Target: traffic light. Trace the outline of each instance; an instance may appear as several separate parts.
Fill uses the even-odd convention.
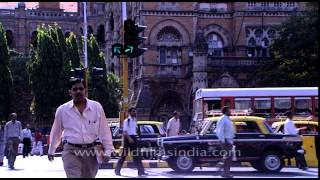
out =
[[[72,77],[70,78],[79,78],[84,79],[84,76],[85,72],[84,68],[73,68],[75,69],[71,69],[71,75]]]
[[[140,32],[144,31],[144,29],[148,26],[142,26],[138,24],[134,24],[136,23],[131,19],[127,19],[124,23],[124,45],[123,50],[124,54],[125,54],[132,58],[137,57],[138,57],[144,53],[147,49],[145,48],[139,48],[139,46],[143,41],[147,39],[146,37],[140,37],[139,34]]]
[[[103,68],[101,68],[93,67],[92,70],[92,77],[94,81],[97,80],[98,80],[102,79],[104,75],[104,71]]]

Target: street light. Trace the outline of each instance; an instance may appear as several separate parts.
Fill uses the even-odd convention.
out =
[[[88,64],[87,47],[87,6],[86,2],[83,2],[84,8],[84,22],[83,26],[84,32],[84,66],[85,74],[84,78],[86,86],[87,88],[88,86]],[[88,91],[86,91],[86,95],[88,98]]]

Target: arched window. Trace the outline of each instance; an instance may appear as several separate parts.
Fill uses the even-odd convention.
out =
[[[10,30],[6,30],[6,34],[7,44],[9,47],[9,48],[13,48],[14,40],[13,32]]]
[[[110,31],[114,31],[114,19],[112,11],[110,14],[110,22],[109,20]]]
[[[159,55],[158,54],[160,64],[180,64],[182,60],[180,59],[182,58],[181,54],[182,50],[181,47],[182,41],[182,37],[179,31],[175,28],[171,26],[167,26],[162,29],[158,32],[157,39],[159,43],[163,43],[158,47],[158,51]],[[171,70],[175,71],[178,69],[174,68]]]
[[[272,39],[275,38],[276,33],[275,29],[269,29],[269,31],[267,33],[270,39],[271,37]]]
[[[209,55],[214,56],[223,56],[223,42],[222,38],[217,34],[215,33],[211,33],[207,36],[208,50]]]
[[[268,51],[267,47],[269,46],[269,42],[268,38],[264,37],[262,41],[262,57],[267,57],[268,55]]]
[[[177,29],[171,26],[168,26],[164,27],[164,28],[159,31],[161,32],[159,32],[157,37],[158,41],[167,42],[181,41],[182,40],[181,35]]]
[[[38,32],[37,31],[33,31],[31,37],[31,43],[34,48],[38,47],[37,46],[37,36]]]
[[[104,25],[101,24],[98,28],[97,31],[97,41],[100,45],[104,43],[105,43],[105,30]]]
[[[115,66],[113,62],[111,65],[110,72],[111,70],[111,73],[115,74]]]
[[[252,37],[251,37],[248,42],[247,55],[250,57],[254,57],[256,54],[255,50],[256,42],[254,38]]]
[[[90,26],[88,26],[87,32],[88,34],[86,35],[91,36],[89,35],[93,34],[93,28]]]

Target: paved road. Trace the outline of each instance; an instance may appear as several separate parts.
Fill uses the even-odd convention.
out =
[[[0,167],[0,178],[38,178],[42,177],[47,178],[56,178],[54,177],[62,178],[66,178],[64,171],[61,157],[56,157],[53,162],[49,162],[46,156],[34,156],[26,158],[25,159],[18,155],[14,170],[10,170],[7,166],[7,161],[5,160],[4,166]],[[291,178],[318,178],[318,168],[311,168],[307,171],[303,171],[296,168],[284,168],[280,173],[276,174],[270,174],[260,173],[256,172],[253,168],[249,167],[235,167],[230,169],[234,176],[240,178],[260,178],[264,177],[271,178],[282,178],[286,177]],[[150,174],[146,178],[162,177],[165,178],[208,178],[220,177],[215,168],[203,168],[201,171],[200,168],[195,168],[193,172],[181,174],[176,173],[169,168],[147,168],[146,172]],[[120,171],[123,176],[116,176],[113,169],[101,169],[98,171],[97,178],[124,178],[137,177],[137,170],[129,168],[124,168]]]

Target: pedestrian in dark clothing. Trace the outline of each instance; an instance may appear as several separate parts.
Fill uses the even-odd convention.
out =
[[[23,158],[25,158],[31,151],[31,136],[32,138],[31,133],[30,126],[31,125],[27,124],[25,129],[22,130],[23,146]]]

